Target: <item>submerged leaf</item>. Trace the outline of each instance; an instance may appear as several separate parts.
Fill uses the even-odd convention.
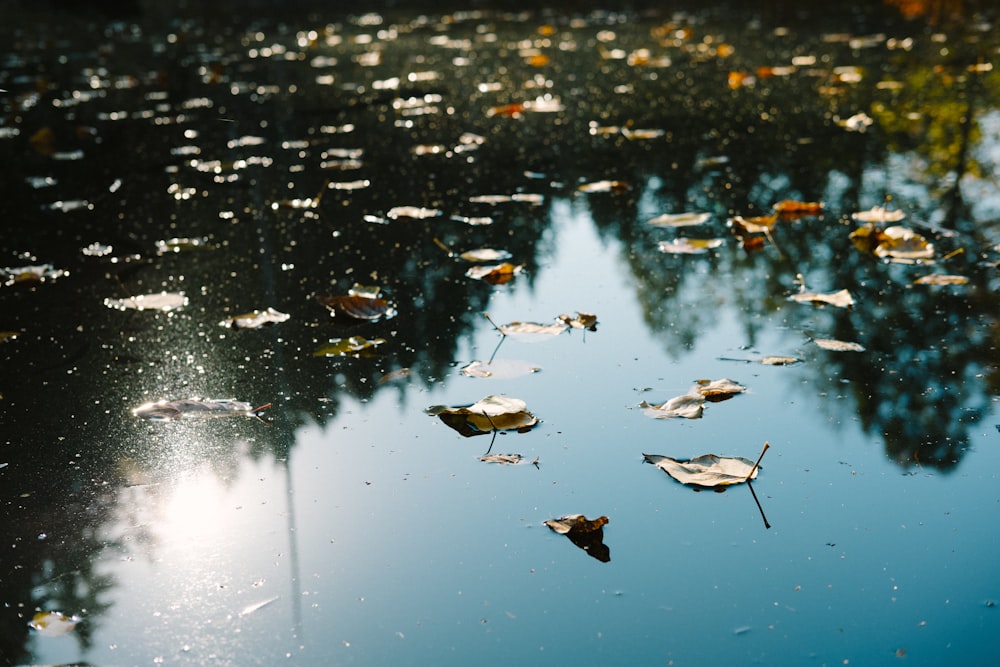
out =
[[[679,227],[700,225],[708,221],[711,217],[711,213],[705,213],[685,212],[687,213],[669,214],[663,214],[649,220],[647,224],[662,227]]]
[[[438,417],[447,425],[466,437],[481,435],[495,431],[515,430],[523,433],[537,425],[538,419],[527,410],[526,403],[520,399],[497,395],[490,395],[471,405],[454,407],[434,406],[427,408],[426,413]]]
[[[721,246],[723,242],[722,239],[690,239],[681,237],[671,242],[662,241],[658,243],[658,249],[662,252],[672,254],[702,254]]]
[[[149,310],[170,311],[184,307],[190,302],[183,292],[168,293],[164,292],[155,294],[148,294],[119,299],[106,298],[103,303],[108,307],[121,310]]]
[[[383,318],[389,319],[395,316],[396,311],[385,299],[360,294],[350,294],[339,296],[316,296],[317,301],[330,310],[332,316],[341,315],[360,320],[374,321]]]
[[[357,356],[365,352],[368,352],[379,345],[388,341],[382,338],[377,338],[370,340],[360,336],[352,336],[345,339],[333,339],[317,348],[312,355],[322,357],[347,356]]]
[[[255,408],[251,404],[233,399],[211,399],[191,398],[176,400],[164,400],[146,403],[133,409],[133,415],[151,421],[167,421],[185,418],[203,418],[237,416],[257,416],[262,411],[270,407],[270,403]]]
[[[64,635],[73,631],[82,618],[76,615],[68,616],[57,611],[37,612],[28,625],[39,634],[44,636],[55,637]]]
[[[270,307],[264,311],[255,310],[251,312],[234,316],[220,322],[220,326],[242,329],[249,329],[258,328],[264,325],[283,322],[289,319],[290,315],[278,311]]]
[[[759,467],[752,461],[742,457],[721,457],[714,454],[707,454],[691,459],[676,459],[661,455],[643,454],[644,462],[653,464],[681,483],[701,487],[721,487],[742,483],[757,477]]]

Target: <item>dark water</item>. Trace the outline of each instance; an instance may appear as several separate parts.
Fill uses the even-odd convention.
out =
[[[774,2],[768,9],[561,6],[551,11],[395,6],[367,13],[302,3],[139,4],[98,9],[22,4],[2,9],[0,236],[0,503],[0,664],[186,665],[487,664],[995,664],[1000,584],[993,545],[1000,515],[997,262],[1000,258],[1000,74],[994,68],[1000,37],[986,15],[903,17],[887,4],[809,11]],[[643,462],[644,452],[686,459],[707,454],[754,459],[770,443],[754,485],[696,493]],[[539,425],[464,438],[426,408],[469,405],[491,394],[522,399]],[[145,402],[193,397],[243,400],[261,414],[150,423],[131,412]],[[727,401],[705,403],[702,419],[652,419],[640,406],[687,394],[696,380],[725,378],[747,388]],[[343,296],[377,287],[390,315],[371,322],[332,314],[316,297]],[[598,326],[525,340],[493,326],[593,313]],[[471,279],[462,251],[504,249],[518,271],[508,283]],[[570,514],[607,517],[602,543],[558,536],[543,523]],[[737,233],[731,219],[767,216],[784,199],[824,206],[767,223],[767,231]],[[107,301],[162,293],[184,296],[184,306],[169,311],[110,308]],[[222,325],[226,318],[272,307],[289,319],[252,330]],[[28,627],[37,613],[54,611],[81,619],[58,637]],[[355,336],[381,343],[357,355],[316,356],[321,345]],[[865,224],[853,216],[879,206],[904,218],[875,223],[867,244],[850,235]],[[658,244],[681,238],[720,239],[704,254],[662,253]],[[849,290],[851,308],[790,301],[802,289],[823,294]],[[671,228],[649,224],[660,215],[707,213],[701,225]],[[908,256],[886,256],[892,226],[909,229]],[[523,455],[519,466],[482,462],[486,453]],[[468,377],[462,368],[491,361],[492,377]],[[855,343],[861,351],[825,350],[817,339]],[[957,284],[918,284],[927,275],[954,276]],[[794,358],[789,365],[761,364],[768,355]]]

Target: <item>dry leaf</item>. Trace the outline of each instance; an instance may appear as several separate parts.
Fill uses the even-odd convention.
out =
[[[76,615],[68,616],[56,611],[39,612],[34,615],[28,626],[34,630],[40,635],[52,637],[58,637],[69,633],[73,631],[82,618]]]
[[[959,275],[934,274],[930,274],[921,277],[914,281],[914,284],[923,285],[966,285],[969,281],[968,277]]]
[[[291,316],[269,307],[266,311],[255,310],[249,313],[238,315],[228,318],[220,323],[221,326],[242,329],[249,329],[258,328],[264,325],[278,323],[287,321]]]
[[[495,285],[499,285],[504,284],[510,281],[523,270],[523,265],[514,265],[507,262],[495,265],[474,266],[467,270],[465,274],[468,278],[479,280]]]
[[[801,362],[801,360],[793,357],[773,356],[768,356],[761,359],[760,363],[764,365],[793,365]]]
[[[164,400],[146,403],[137,407],[132,411],[134,416],[153,421],[169,421],[184,418],[205,418],[239,416],[258,416],[261,411],[270,408],[270,403],[255,408],[249,403],[232,399],[211,399],[191,398],[176,400]]]
[[[649,225],[664,227],[679,227],[700,225],[708,221],[711,217],[711,213],[699,213],[687,212],[689,213],[669,214],[663,214],[647,221]]]
[[[789,297],[790,300],[802,303],[821,304],[825,304],[843,308],[848,308],[853,306],[855,302],[853,297],[847,289],[842,289],[836,292],[822,293],[802,291]]]
[[[662,242],[658,243],[658,249],[662,252],[672,254],[702,254],[721,246],[723,242],[722,239],[696,239],[678,238],[671,242]]]
[[[190,300],[181,292],[171,293],[163,292],[156,294],[148,294],[119,299],[108,298],[103,301],[105,305],[111,308],[123,310],[133,309],[138,310],[149,310],[170,311],[178,309],[187,305]]]
[[[697,419],[702,417],[705,398],[699,394],[684,394],[670,399],[662,404],[654,405],[643,401],[639,405],[647,415],[660,419],[676,418]]]
[[[521,463],[523,459],[522,455],[514,453],[516,454],[491,454],[482,456],[478,459],[483,462],[492,463],[497,463],[507,465],[515,465]]]
[[[427,414],[438,417],[447,425],[466,437],[485,434],[495,431],[515,430],[523,433],[537,425],[538,419],[527,410],[526,403],[520,399],[497,395],[490,395],[471,405],[454,407],[440,406],[432,406],[424,410]]]
[[[655,465],[676,480],[683,484],[711,488],[739,484],[756,478],[760,468],[752,461],[742,457],[721,457],[714,454],[707,454],[691,459],[676,459],[661,455],[643,454],[644,461]]]
[[[746,387],[739,384],[727,378],[716,380],[697,380],[694,390],[708,401],[713,402],[720,402],[730,398],[735,395],[746,391]]]
[[[610,562],[610,552],[608,547],[603,544],[603,526],[607,525],[609,521],[605,515],[589,521],[584,515],[574,514],[544,522],[548,527],[557,533],[565,535],[577,546],[599,561],[604,562]]]
[[[341,315],[361,320],[374,321],[383,318],[389,319],[395,316],[396,311],[386,300],[358,293],[339,296],[316,296],[317,301],[330,310],[332,316]]]
[[[813,342],[821,348],[833,351],[844,351],[861,352],[865,351],[864,346],[854,342],[850,342],[833,339],[813,339]]]
[[[622,194],[626,192],[630,189],[629,185],[623,181],[617,180],[604,180],[582,184],[578,187],[578,191],[585,193],[605,193]]]

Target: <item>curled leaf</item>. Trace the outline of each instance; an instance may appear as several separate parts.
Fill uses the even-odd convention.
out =
[[[504,284],[510,281],[524,269],[522,265],[514,265],[507,262],[496,265],[473,266],[466,272],[466,276],[472,279],[480,280],[489,284],[498,285]]]
[[[584,515],[574,514],[544,522],[553,531],[564,535],[577,546],[596,559],[605,563],[610,561],[610,550],[603,542],[603,526],[607,525],[609,520],[605,515],[589,521]]]
[[[82,618],[76,615],[68,616],[56,611],[50,611],[48,612],[39,612],[34,615],[28,626],[34,630],[40,635],[54,637],[65,635],[73,631]]]
[[[730,398],[735,395],[746,391],[746,387],[735,382],[727,378],[723,378],[718,380],[697,380],[694,390],[708,401],[713,402],[720,402]]]
[[[713,454],[707,454],[691,459],[677,459],[663,455],[643,454],[644,462],[653,464],[682,484],[708,488],[723,487],[748,481],[757,477],[759,467],[751,460],[741,457],[723,457]]]
[[[332,316],[341,315],[359,320],[374,321],[384,318],[388,319],[394,317],[396,313],[395,309],[384,299],[363,294],[349,294],[340,296],[316,296],[317,301],[330,310]]]
[[[505,250],[501,250],[489,248],[482,248],[463,252],[458,256],[462,259],[471,262],[498,262],[511,258],[511,253]]]
[[[596,331],[598,320],[595,314],[582,312],[578,312],[572,317],[566,314],[560,315],[557,319],[572,328]]]
[[[471,405],[454,407],[434,406],[427,408],[426,413],[438,417],[447,425],[466,437],[485,434],[495,431],[515,430],[523,433],[537,425],[538,419],[528,410],[525,402],[520,399],[497,395],[490,395]]]
[[[134,416],[153,421],[169,421],[184,418],[207,418],[237,416],[257,416],[262,411],[270,407],[270,403],[255,408],[249,403],[232,399],[211,399],[191,398],[176,400],[164,400],[146,403],[137,407],[132,411]]]
[[[103,301],[107,307],[122,310],[157,310],[166,312],[178,309],[187,305],[190,300],[181,292],[170,293],[165,292],[154,294],[148,294],[118,299],[107,298]]]
[[[699,394],[684,394],[670,399],[662,404],[656,405],[643,401],[639,405],[647,415],[660,419],[678,418],[693,419],[698,419],[702,417],[704,405],[706,398]]]
[[[825,293],[802,291],[789,297],[789,300],[801,303],[810,303],[816,305],[821,304],[825,304],[843,308],[848,308],[853,306],[855,302],[850,292],[846,289],[842,289],[838,291]]]
[[[793,200],[783,200],[774,204],[773,208],[776,213],[785,218],[790,218],[821,214],[825,204],[821,202],[805,202]]]
[[[220,326],[242,329],[249,329],[258,328],[264,325],[278,323],[287,321],[291,316],[269,307],[267,310],[263,311],[258,310],[234,316],[220,322]]]

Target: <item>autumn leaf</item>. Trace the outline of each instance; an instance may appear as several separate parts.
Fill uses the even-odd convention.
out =
[[[330,340],[329,342],[322,345],[314,351],[313,355],[320,357],[353,356],[359,356],[366,353],[370,353],[377,346],[385,343],[387,339],[381,338],[377,338],[370,340],[360,336],[352,336],[345,339],[338,338]]]
[[[249,403],[232,399],[213,399],[192,398],[176,400],[164,400],[146,403],[133,409],[133,415],[151,421],[169,421],[185,418],[204,418],[242,416],[258,416],[261,411],[270,408],[270,403],[255,408]]]
[[[220,326],[242,329],[249,329],[258,328],[264,325],[278,323],[287,321],[291,316],[269,307],[267,310],[263,311],[258,310],[234,316],[220,322]]]
[[[178,309],[187,305],[190,300],[181,292],[162,292],[160,293],[148,294],[118,299],[106,298],[103,303],[110,308],[122,310],[157,310],[166,312]]]
[[[815,216],[822,213],[824,206],[823,202],[805,202],[793,200],[783,200],[773,204],[773,209],[781,218],[790,219],[808,216]]]
[[[465,274],[469,278],[482,281],[490,284],[497,285],[505,284],[510,281],[523,270],[523,265],[516,265],[506,262],[500,264],[492,265],[474,266],[467,270]]]
[[[671,399],[659,405],[650,404],[644,401],[638,405],[649,416],[659,419],[679,418],[698,419],[702,417],[705,402],[720,402],[728,399],[735,395],[746,391],[746,387],[726,378],[716,380],[698,380],[688,393]]]
[[[686,212],[688,213],[668,214],[663,214],[649,220],[647,224],[660,227],[680,227],[700,225],[708,221],[711,217],[711,213],[702,213]]]
[[[705,398],[699,394],[684,394],[670,399],[659,405],[651,404],[644,401],[639,404],[646,414],[658,419],[680,418],[691,419],[698,419],[702,417]]]
[[[81,617],[76,615],[68,616],[56,611],[50,611],[48,612],[39,612],[34,615],[28,626],[42,636],[56,637],[65,635],[73,631],[82,619]]]
[[[670,254],[702,254],[719,247],[723,244],[722,239],[689,239],[681,237],[670,242],[664,241],[658,243],[658,249],[662,252]]]
[[[794,357],[774,356],[766,356],[759,361],[763,365],[773,365],[778,366],[793,365],[801,362],[802,360]]]
[[[558,320],[566,324],[571,328],[582,329],[593,331],[597,331],[597,326],[598,320],[595,314],[578,311],[574,317],[564,314],[558,316]]]
[[[388,319],[394,317],[396,313],[395,309],[384,299],[360,293],[338,296],[316,296],[317,301],[328,309],[332,316],[341,315],[359,320],[374,321],[384,318]]]
[[[609,521],[606,516],[601,516],[593,520],[588,520],[584,515],[574,514],[555,519],[544,521],[545,525],[555,532],[566,536],[577,546],[599,561],[604,562],[610,562],[610,550],[603,542],[603,526],[607,525]]]
[[[516,465],[524,462],[524,458],[522,455],[514,453],[515,454],[490,454],[479,457],[480,462],[492,463],[496,463],[504,465]]]
[[[392,207],[386,214],[386,217],[391,220],[406,220],[404,219],[419,220],[433,218],[443,215],[442,210],[423,207],[409,206]]]
[[[725,487],[746,482],[757,477],[759,466],[752,461],[742,457],[723,457],[713,454],[707,454],[691,459],[677,459],[663,455],[643,454],[644,462],[653,464],[682,484],[705,488]]]
[[[855,302],[850,292],[846,289],[842,289],[838,291],[825,293],[810,292],[804,290],[796,294],[789,296],[789,300],[801,303],[810,303],[816,305],[826,304],[842,308],[848,308],[853,306]]]
[[[461,259],[471,262],[498,262],[511,258],[511,253],[505,250],[501,250],[489,248],[481,248],[472,250],[466,251],[458,255]]]
[[[603,180],[594,182],[585,183],[578,186],[578,191],[589,194],[594,193],[603,193],[622,194],[629,191],[630,187],[626,182],[618,180]]]
[[[919,260],[929,260],[933,258],[935,251],[933,244],[929,243],[923,236],[907,228],[900,226],[892,226],[883,229],[869,223],[857,229],[850,234],[850,239],[856,248],[864,252],[873,254],[877,257],[900,263],[913,263]]]
[[[843,341],[835,339],[813,339],[814,343],[821,348],[832,351],[842,351],[861,352],[865,351],[865,347],[855,342]]]
[[[902,220],[906,217],[904,212],[899,210],[889,210],[884,207],[876,206],[868,210],[853,213],[851,218],[859,222],[880,224],[885,223],[898,222]]]
[[[940,286],[947,285],[966,285],[969,281],[968,277],[959,275],[933,274],[922,276],[914,281],[914,284],[923,285],[936,285]]]
[[[520,336],[527,337],[556,336],[566,331],[569,327],[568,323],[561,320],[552,323],[546,324],[531,322],[524,322],[516,321],[496,327],[502,335],[515,337]]]
[[[427,414],[438,417],[447,425],[460,433],[464,438],[499,431],[513,430],[524,433],[537,425],[538,419],[527,410],[526,403],[520,399],[497,395],[490,395],[471,405],[454,407],[440,406],[432,406],[424,410]]]

